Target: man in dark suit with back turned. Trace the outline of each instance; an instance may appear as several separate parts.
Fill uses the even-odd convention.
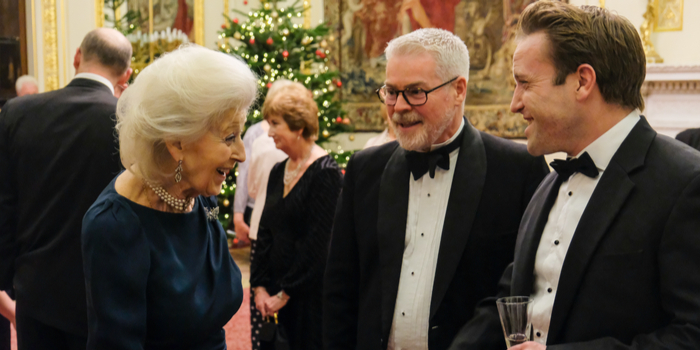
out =
[[[548,172],[543,157],[531,157],[522,145],[477,131],[463,116],[469,70],[469,57],[466,45],[454,34],[438,29],[422,29],[392,40],[387,47],[386,85],[377,92],[386,105],[398,141],[358,152],[349,161],[334,224],[324,286],[324,339],[327,349],[388,349],[435,350],[446,349],[461,326],[468,321],[478,300],[496,293],[501,272],[512,260],[516,235],[521,216],[537,186]]]
[[[123,35],[113,29],[99,28],[88,33],[75,55],[76,76],[66,87],[52,92],[16,98],[8,102],[0,113],[0,289],[15,288],[18,347],[23,350],[46,349],[85,349],[87,337],[87,319],[85,285],[80,244],[81,224],[84,214],[102,190],[120,170],[120,161],[114,133],[114,118],[117,100],[114,96],[115,87],[123,87],[130,76],[131,45]]]
[[[565,3],[539,1],[527,7],[520,17],[519,42],[513,58],[516,84],[511,111],[521,113],[529,125],[526,131],[529,152],[534,155],[563,151],[572,159],[552,162],[555,171],[544,179],[527,208],[519,231],[514,262],[503,275],[501,295],[532,296],[532,341],[510,348],[514,350],[546,349],[551,350],[700,349],[700,184],[700,153],[653,130],[639,111],[644,106],[640,90],[645,77],[645,57],[639,34],[627,19],[597,7],[576,7]],[[481,302],[472,320],[460,332],[450,349],[489,350],[506,348],[494,300]]]

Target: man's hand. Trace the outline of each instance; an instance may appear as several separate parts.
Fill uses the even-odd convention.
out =
[[[4,317],[9,320],[16,329],[15,317],[16,315],[16,304],[4,291],[0,291],[0,315]]]
[[[545,350],[546,346],[535,342],[529,341],[522,344],[509,348],[509,350]]]
[[[236,238],[240,241],[244,243],[249,243],[249,231],[250,230],[249,226],[245,223],[244,218],[244,213],[234,213],[233,220],[234,226],[234,230],[236,234]]]
[[[255,296],[254,300],[256,307],[259,311],[263,317],[271,316],[275,312],[269,313],[266,306],[265,301],[271,297],[263,287],[259,287],[255,289]]]
[[[275,313],[285,306],[289,299],[289,297],[285,294],[283,294],[283,298],[279,298],[277,295],[268,297],[265,301],[265,305],[267,309],[267,310],[271,315]]]

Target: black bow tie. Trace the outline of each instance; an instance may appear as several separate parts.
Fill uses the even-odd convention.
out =
[[[449,154],[453,151],[460,147],[463,133],[462,131],[459,136],[449,144],[430,152],[425,152],[407,151],[406,158],[408,163],[408,167],[413,176],[416,181],[422,177],[427,172],[429,172],[430,177],[434,178],[437,165],[445,170],[449,170],[450,164]]]
[[[588,153],[584,152],[579,158],[570,158],[566,160],[555,160],[550,163],[551,166],[563,180],[567,180],[573,173],[578,172],[593,179],[598,176],[599,172],[594,162]]]

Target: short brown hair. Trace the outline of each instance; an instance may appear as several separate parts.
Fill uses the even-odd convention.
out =
[[[120,42],[111,40],[105,31],[114,29],[103,28],[99,28],[89,32],[82,41],[80,48],[82,54],[85,61],[96,61],[101,65],[109,69],[117,76],[121,76],[129,67],[131,62],[132,50],[131,44],[125,38]]]
[[[266,119],[273,115],[280,115],[288,125],[290,130],[295,131],[303,129],[302,136],[306,139],[317,139],[319,127],[318,118],[318,107],[312,96],[311,92],[298,82],[285,84],[281,86],[272,93],[268,94],[263,104],[262,111],[263,117]]]
[[[634,26],[625,18],[595,6],[585,6],[577,7],[563,2],[539,1],[528,6],[521,15],[518,33],[520,37],[544,31],[550,43],[550,57],[557,71],[554,85],[562,85],[569,74],[574,73],[582,63],[591,65],[596,72],[596,81],[603,97],[607,103],[617,104],[626,107],[644,109],[644,103],[641,93],[641,88],[646,72],[646,60],[641,40]]]

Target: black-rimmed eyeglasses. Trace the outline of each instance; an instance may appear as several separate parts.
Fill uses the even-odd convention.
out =
[[[404,100],[411,106],[420,106],[427,103],[428,93],[432,92],[440,88],[453,82],[459,78],[458,76],[432,89],[427,91],[420,88],[410,88],[403,90],[397,90],[385,85],[375,91],[381,102],[382,102],[389,106],[394,106],[398,99],[399,94],[403,95]]]

